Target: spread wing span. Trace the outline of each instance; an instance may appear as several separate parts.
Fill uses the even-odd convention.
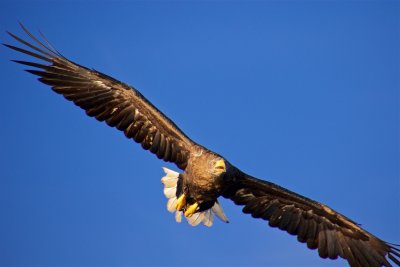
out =
[[[141,144],[144,149],[149,150],[159,158],[165,161],[174,163],[181,169],[185,169],[193,143],[175,124],[153,105],[138,91],[134,88],[100,72],[85,67],[68,60],[52,47],[44,37],[45,44],[36,38],[21,24],[21,26],[27,35],[34,41],[35,45],[28,42],[11,33],[7,33],[21,43],[29,48],[29,50],[6,44],[3,45],[15,50],[46,62],[45,64],[15,60],[14,61],[37,69],[27,71],[40,77],[39,81],[51,86],[55,92],[62,95],[68,100],[72,101],[78,106],[85,110],[86,114],[100,121],[105,121],[108,125],[124,132],[126,136]]]
[[[208,162],[213,162],[213,171],[222,169],[227,176],[225,161],[213,153],[204,153],[203,157],[196,152],[197,144],[192,141],[169,119],[134,88],[100,72],[85,67],[68,60],[52,47],[43,36],[44,43],[33,36],[25,27],[21,25],[26,34],[31,38],[32,44],[13,34],[8,33],[26,48],[4,44],[8,47],[42,61],[42,63],[14,60],[16,62],[36,69],[26,71],[38,76],[40,81],[50,86],[53,90],[86,111],[87,115],[106,122],[109,126],[116,128],[164,161],[175,163],[180,169],[199,174],[202,167],[207,174]],[[298,241],[305,243],[311,249],[317,249],[320,257],[334,259],[340,257],[347,260],[352,267],[372,267],[400,265],[400,248],[396,245],[386,243],[363,229],[354,222],[337,212],[322,204],[290,191],[272,183],[254,178],[231,166],[228,175],[221,185],[222,195],[234,201],[235,204],[244,206],[243,212],[268,221],[270,226],[275,227],[297,236]],[[199,183],[219,181],[214,176],[200,175],[192,179]],[[196,159],[204,165],[192,166],[192,159],[187,169],[191,154],[198,155]],[[178,173],[174,173],[172,183],[166,189],[176,190]],[[167,196],[177,202],[176,192]],[[189,206],[197,208],[198,203]],[[179,197],[181,204],[184,198]]]
[[[381,266],[392,267],[391,261],[400,267],[400,250],[397,245],[391,245],[379,239],[361,228],[354,222],[337,212],[322,204],[292,192],[279,186],[269,182],[257,179],[238,171],[238,174],[233,183],[228,187],[223,196],[232,200],[238,205],[243,205],[243,212],[255,218],[260,218],[268,221],[270,227],[276,227],[287,232],[292,235],[296,235],[299,242],[306,243],[309,249],[318,249],[319,257],[326,258],[335,259],[339,257],[346,259],[352,267],[363,267],[367,266],[376,267]]]

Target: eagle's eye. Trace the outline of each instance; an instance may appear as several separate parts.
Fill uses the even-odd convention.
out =
[[[219,171],[220,172],[224,172],[226,171],[226,167],[225,162],[223,159],[221,159],[217,161],[216,162],[214,166],[215,170]]]

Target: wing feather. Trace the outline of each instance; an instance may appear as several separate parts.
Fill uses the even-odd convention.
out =
[[[24,32],[32,39],[31,43],[11,33],[10,36],[33,51],[11,45],[5,44],[9,48],[32,57],[50,63],[48,64],[17,60],[13,60],[14,62],[36,68],[27,71],[39,77],[40,81],[52,87],[55,92],[62,95],[68,100],[85,110],[87,115],[95,118],[100,121],[104,121],[110,126],[124,132],[125,136],[132,139],[154,154],[159,158],[176,164],[180,169],[185,169],[194,142],[189,139],[175,124],[153,105],[136,89],[98,71],[84,67],[69,60],[52,47],[48,41],[42,42],[31,34],[22,24],[21,26]]]
[[[367,266],[374,267],[387,266],[385,267],[399,266],[400,253],[398,248],[379,239],[366,231],[354,222],[337,212],[322,204],[290,191],[272,183],[249,176],[238,170],[235,170],[235,175],[226,186],[223,196],[232,200],[238,205],[243,205],[243,212],[255,218],[261,218],[268,221],[269,225],[280,229],[297,236],[298,241],[306,244],[309,249],[317,249],[321,258],[335,259],[339,257],[346,259],[351,267]]]

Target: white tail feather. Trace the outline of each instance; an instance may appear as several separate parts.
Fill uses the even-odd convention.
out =
[[[164,167],[162,168],[167,175],[167,176],[172,177],[178,178],[179,174],[179,173]]]
[[[181,211],[177,211],[175,214],[175,218],[176,222],[181,223],[182,219],[182,216],[183,212]]]
[[[205,215],[203,220],[203,224],[206,226],[211,227],[213,223],[213,215],[210,209],[206,211],[205,210]]]
[[[172,187],[170,188],[165,187],[164,189],[164,193],[167,198],[177,197],[176,196],[176,187]]]
[[[175,218],[176,222],[180,223],[182,221],[183,211],[177,211],[176,208],[177,197],[176,195],[177,185],[179,178],[179,173],[168,169],[163,166],[163,169],[167,176],[162,177],[161,181],[164,185],[164,194],[168,199],[167,206],[167,210],[172,213],[175,212]],[[213,224],[213,213],[224,222],[229,222],[221,207],[217,200],[212,208],[204,211],[194,213],[191,217],[186,217],[189,224],[193,226],[197,226],[198,224],[202,223],[206,226],[211,227]]]
[[[221,206],[218,201],[216,201],[211,210],[223,221],[227,223],[229,222],[228,219],[225,214]]]
[[[175,178],[167,177],[163,177],[162,180],[162,182],[166,188],[176,187],[177,181],[177,179]]]
[[[170,198],[167,203],[167,210],[172,213],[173,212],[177,211],[176,210],[176,201],[177,201],[176,197],[174,198]]]
[[[196,226],[202,222],[204,218],[204,212],[198,212],[194,214],[190,217],[187,217],[188,223],[193,226]]]

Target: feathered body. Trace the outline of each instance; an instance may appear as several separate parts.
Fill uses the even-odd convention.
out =
[[[199,148],[197,152],[190,157],[184,173],[182,173],[182,192],[190,196],[188,203],[192,203],[196,202],[200,203],[200,210],[205,210],[211,208],[218,197],[221,196],[224,184],[224,179],[227,174],[214,169],[215,164],[218,160],[222,160],[222,158],[216,154],[203,148]]]

